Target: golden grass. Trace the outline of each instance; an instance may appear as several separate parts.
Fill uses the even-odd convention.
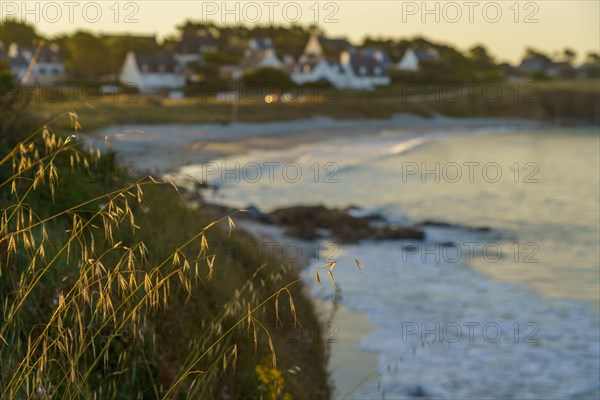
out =
[[[294,347],[271,334],[264,321],[273,314],[276,326],[304,318],[317,325],[309,300],[303,297],[298,300],[300,280],[290,267],[255,262],[218,260],[209,242],[226,246],[235,226],[231,214],[218,220],[198,221],[205,216],[194,214],[174,200],[176,188],[148,176],[125,184],[112,182],[93,196],[78,201],[77,192],[92,193],[82,189],[86,170],[100,167],[106,159],[93,149],[82,151],[76,139],[80,127],[78,114],[71,112],[68,117],[74,134],[63,139],[44,127],[20,142],[0,159],[0,167],[10,166],[10,172],[0,182],[1,225],[0,230],[0,302],[0,399],[38,398],[211,398],[227,378],[230,392],[238,395],[270,390],[254,376],[243,376],[236,383],[238,364],[246,364],[245,371],[252,371],[260,364],[251,353],[262,354],[263,348],[270,354],[271,368],[278,372],[276,348]],[[289,388],[311,395],[308,382],[326,398],[328,394],[323,343],[312,343],[307,347],[320,364],[304,377],[288,378]],[[304,360],[294,358],[284,353],[283,368],[301,364]],[[202,222],[202,227],[190,236],[185,236],[194,225]],[[185,331],[176,336],[170,335],[174,327]]]

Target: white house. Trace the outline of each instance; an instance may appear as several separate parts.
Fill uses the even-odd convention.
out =
[[[397,70],[415,72],[419,71],[421,67],[423,62],[435,62],[439,60],[439,54],[436,49],[418,50],[408,49],[400,61],[396,66]]]
[[[123,67],[119,76],[121,83],[137,87],[143,93],[149,93],[167,90],[178,90],[183,88],[186,82],[183,66],[172,56],[167,54],[147,55],[137,55],[133,52],[129,52],[126,57]]]
[[[389,85],[390,80],[387,74],[387,66],[389,62],[389,56],[383,51],[372,49],[356,49],[345,39],[330,39],[313,34],[310,37],[299,61],[291,71],[290,76],[295,83],[300,84],[312,83],[324,80],[328,81],[337,88],[344,89],[352,89],[371,90],[376,86]],[[339,53],[339,60],[334,60],[327,57],[326,53],[332,54],[332,49]],[[327,47],[331,51],[324,51]]]
[[[355,48],[345,39],[331,39],[320,36],[312,33],[303,52],[303,54],[309,57],[323,57],[325,54],[324,48],[335,49],[338,54],[344,51],[348,51],[352,52]]]
[[[11,71],[22,84],[29,85],[39,84],[44,85],[60,82],[66,79],[66,74],[64,65],[57,45],[51,45],[51,47],[38,49],[34,47],[19,47],[16,43],[12,43],[9,48],[6,58],[11,67]]]
[[[341,53],[340,61],[341,65],[348,71],[348,76],[352,77],[349,83],[351,87],[370,90],[377,86],[386,86],[390,84],[390,79],[387,73],[385,63],[374,56],[366,54],[352,54],[348,52]]]
[[[238,66],[227,66],[218,72],[224,77],[226,73],[231,78],[238,80],[247,72],[263,68],[271,68],[282,69],[284,65],[281,60],[277,57],[270,38],[251,38],[248,43],[248,49],[246,49],[244,58]]]
[[[341,89],[352,89],[371,90],[377,86],[385,86],[390,84],[390,79],[386,72],[384,63],[371,55],[363,54],[353,54],[347,51],[341,53],[339,62],[335,62],[322,58],[319,60],[312,60],[307,57],[303,57],[295,67],[290,76],[298,84],[314,83],[323,80],[329,81],[334,86]]]
[[[250,52],[258,53],[259,52],[264,52],[268,51],[273,50],[273,46],[271,38],[251,38],[248,42],[248,48],[247,53]]]
[[[336,87],[343,86],[346,79],[344,70],[339,63],[336,63],[323,59],[316,61],[311,61],[302,58],[294,67],[290,75],[291,79],[296,83],[302,85],[302,84],[313,83],[321,81],[327,81],[331,83]]]

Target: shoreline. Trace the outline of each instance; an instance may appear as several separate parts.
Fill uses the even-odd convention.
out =
[[[415,133],[426,134],[433,131],[460,129],[502,128],[533,129],[545,126],[536,121],[524,120],[436,118],[430,119],[401,115],[392,120],[383,120],[364,122],[335,121],[326,119],[311,119],[300,122],[254,123],[235,124],[231,126],[208,125],[194,126],[172,125],[157,125],[141,132],[132,131],[121,136],[114,136],[123,147],[114,146],[120,162],[134,162],[140,171],[156,171],[163,174],[191,164],[209,162],[220,157],[248,154],[253,151],[282,149],[344,137],[346,138],[372,135],[382,130],[393,129],[405,131],[401,134]],[[339,328],[339,342],[334,342],[330,348],[329,376],[334,382],[335,398],[348,394],[364,376],[365,364],[369,366],[366,370],[375,372],[365,383],[378,379],[378,353],[361,350],[361,339],[376,328],[365,315],[340,306],[332,320],[323,322],[334,322]],[[240,221],[240,227],[256,238],[274,236],[278,240],[297,240],[283,234],[281,227],[266,227],[262,229],[255,224]],[[321,318],[330,311],[331,306],[309,294]],[[361,366],[339,373],[339,366]],[[170,134],[162,137],[157,133],[161,129],[167,129]],[[297,268],[301,270],[307,268],[307,259]],[[103,131],[109,133],[117,127]],[[310,289],[309,285],[304,285],[305,289]],[[142,144],[142,149],[135,149]]]
[[[302,285],[307,294],[314,304],[317,317],[320,321],[322,339],[327,345],[328,370],[333,390],[333,399],[345,399],[358,390],[362,386],[368,384],[376,385],[379,378],[379,354],[361,349],[361,342],[369,333],[373,332],[378,328],[369,320],[367,315],[353,310],[344,304],[322,299],[315,297],[307,280],[315,278],[311,275],[303,277]],[[298,262],[292,263],[301,275],[310,268],[311,260],[315,259],[313,242],[295,238],[285,234],[282,226],[269,225],[245,218],[236,220],[238,227],[253,236],[261,246],[261,239],[267,243],[293,243],[300,246],[302,250],[302,256]],[[327,239],[320,239],[319,244],[327,243]]]
[[[237,123],[228,125],[210,124],[119,125],[82,135],[86,143],[104,150],[107,137],[111,149],[116,150],[119,163],[133,167],[136,173],[147,172],[161,174],[178,172],[179,168],[190,165],[206,163],[222,157],[245,155],[252,151],[265,150],[277,150],[344,137],[365,137],[387,130],[400,131],[404,134],[415,133],[426,133],[441,130],[497,128],[536,129],[542,127],[552,127],[556,125],[527,119],[497,118],[452,118],[439,116],[426,118],[411,114],[399,114],[389,119],[355,120],[336,120],[328,118],[314,118],[291,121]]]

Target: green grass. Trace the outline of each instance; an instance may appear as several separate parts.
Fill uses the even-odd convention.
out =
[[[471,89],[465,85],[459,85],[461,92],[457,94],[455,85],[448,84],[426,85],[396,84],[378,89],[372,92],[323,90],[323,96],[308,96],[306,101],[267,104],[261,101],[241,101],[239,105],[238,122],[261,122],[295,120],[321,116],[336,119],[385,119],[399,113],[410,113],[427,117],[436,114],[457,117],[491,117],[524,118],[543,120],[571,119],[594,122],[599,116],[600,80],[583,81],[563,81],[478,84]],[[73,109],[77,109],[87,131],[112,125],[127,124],[161,124],[170,123],[187,124],[204,123],[225,124],[232,121],[232,104],[220,102],[215,99],[188,98],[181,100],[173,100],[130,95],[124,95],[118,98],[107,96],[88,102],[77,100],[51,102],[45,101],[32,102],[31,110],[41,118],[47,119]],[[58,120],[56,126],[64,129],[71,122],[65,117]]]
[[[71,110],[76,109],[84,123],[83,130],[88,131],[112,125],[125,124],[164,124],[168,123],[187,124],[203,123],[224,124],[232,121],[232,104],[213,102],[206,102],[200,99],[192,99],[180,101],[160,100],[148,100],[142,97],[136,103],[115,103],[109,96],[100,101],[89,103],[81,101],[70,102],[36,103],[32,105],[32,111],[42,119],[48,119]],[[388,118],[397,113],[413,113],[427,115],[427,111],[417,104],[396,102],[392,103],[365,98],[347,100],[334,98],[328,103],[309,102],[305,103],[275,103],[271,104],[252,102],[241,102],[237,113],[239,122],[261,122],[295,120],[321,116],[337,119]],[[66,116],[57,120],[56,127],[64,129],[70,122]]]
[[[201,208],[191,208],[171,186],[129,176],[115,164],[113,154],[100,156],[84,153],[74,141],[64,142],[49,132],[39,132],[27,140],[23,134],[12,151],[4,137],[0,155],[0,212],[2,216],[0,235],[0,398],[216,398],[225,392],[233,398],[258,399],[271,393],[290,394],[296,398],[328,398],[331,391],[326,370],[327,350],[320,336],[320,325],[311,301],[305,293],[296,269],[266,251],[256,257],[247,257],[238,250],[256,242],[248,233],[232,229],[228,218],[219,220]],[[290,340],[289,329],[298,320],[306,331],[317,334],[301,340]],[[279,377],[276,382],[264,382],[264,376]],[[279,319],[283,328],[273,329]]]

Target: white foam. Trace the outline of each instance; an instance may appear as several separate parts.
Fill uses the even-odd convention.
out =
[[[363,340],[363,349],[380,354],[381,390],[375,386],[360,387],[357,393],[369,398],[381,398],[381,391],[385,391],[387,398],[412,398],[420,388],[434,399],[460,398],[464,399],[511,398],[515,399],[596,398],[600,395],[599,372],[600,346],[598,339],[599,322],[596,314],[585,304],[562,300],[542,299],[520,286],[491,280],[480,276],[462,262],[423,262],[420,255],[406,255],[397,242],[367,243],[343,248],[335,271],[335,278],[342,291],[344,303],[354,310],[362,312],[379,328]],[[416,326],[421,330],[423,322],[426,329],[435,329],[435,323],[440,324],[439,342],[422,346],[422,340],[429,342],[436,340],[436,335],[407,334]],[[484,338],[482,329],[487,323],[498,324],[503,334],[497,343],[492,343],[497,325],[490,325]],[[314,285],[315,296],[326,298],[331,294],[331,288],[326,285],[319,289]],[[358,258],[365,266],[366,279],[354,269],[354,258]],[[461,327],[462,339],[450,344],[444,338],[453,340],[457,332],[454,323]],[[311,280],[320,264],[315,264],[305,274]],[[473,326],[473,343],[469,339],[470,322],[480,323],[479,327]],[[535,327],[540,328],[530,339],[539,343],[525,343],[526,336],[534,332]],[[516,344],[514,333],[515,323],[519,324],[521,332]],[[366,376],[373,371],[364,371]],[[446,334],[441,333],[446,326]]]

